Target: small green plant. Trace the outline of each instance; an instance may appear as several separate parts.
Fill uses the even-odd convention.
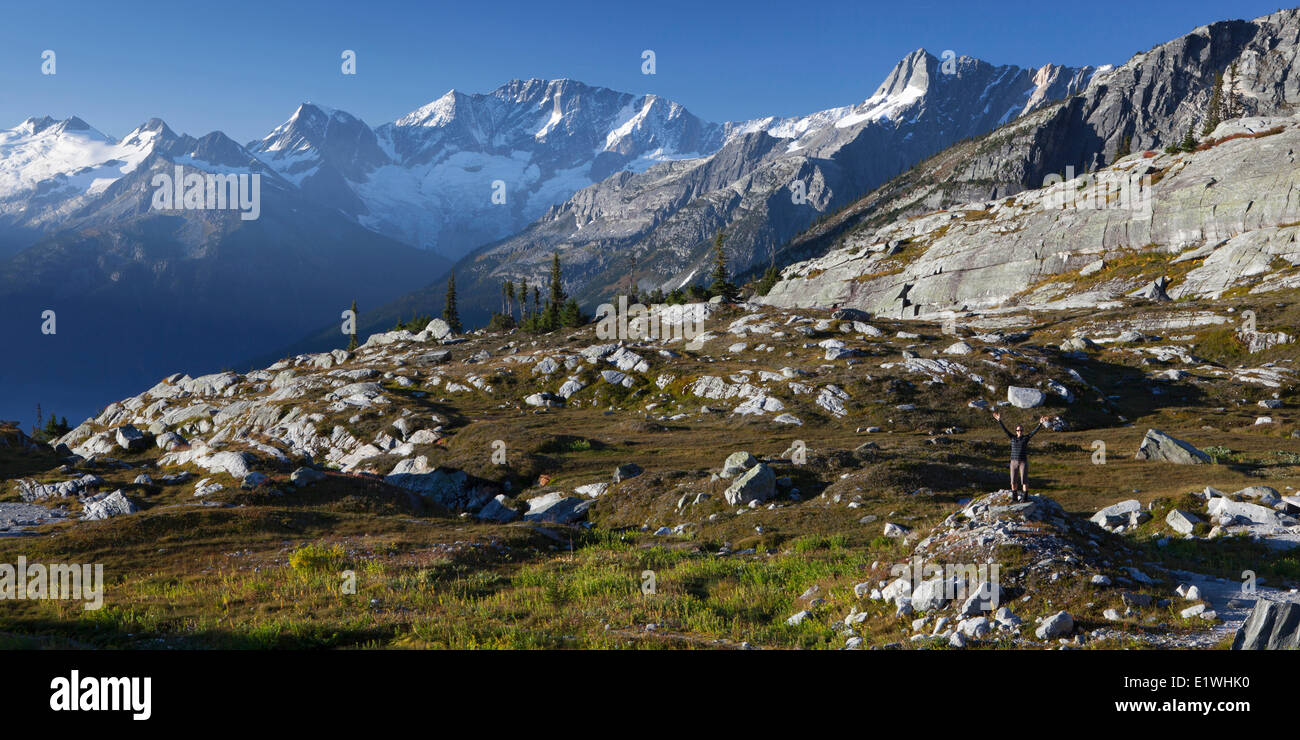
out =
[[[416,333],[421,332],[430,322],[432,318],[428,315],[415,313],[409,321],[404,322],[399,318],[394,327],[393,331],[407,330]]]
[[[591,440],[584,438],[565,435],[560,435],[550,440],[541,447],[540,451],[548,453],[582,452],[593,450],[593,445]]]
[[[1220,459],[1231,459],[1232,455],[1234,454],[1232,450],[1224,446],[1215,445],[1204,448],[1204,452],[1210,456],[1215,464],[1219,463]]]
[[[297,572],[303,573],[343,569],[346,562],[346,554],[342,547],[338,545],[327,547],[315,544],[308,544],[292,552],[289,559],[290,567]]]
[[[1278,458],[1281,462],[1288,465],[1300,465],[1300,453],[1278,450],[1270,454]]]

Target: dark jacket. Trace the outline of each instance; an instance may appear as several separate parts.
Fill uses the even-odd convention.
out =
[[[1004,426],[1000,420],[996,421],[1010,440],[1011,445],[1010,458],[1013,461],[1027,461],[1028,443],[1041,427],[1041,422],[1035,425],[1034,429],[1018,437]]]

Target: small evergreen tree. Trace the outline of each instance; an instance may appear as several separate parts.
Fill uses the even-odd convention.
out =
[[[561,326],[573,328],[585,325],[588,319],[582,312],[578,304],[575,299],[569,298],[565,303],[559,313],[559,321]]]
[[[490,318],[487,329],[494,332],[504,332],[516,328],[517,325],[512,316],[500,313],[496,313]]]
[[[554,252],[550,275],[549,298],[545,313],[544,322],[548,331],[559,327],[562,323],[560,317],[561,311],[566,301],[561,279],[562,275],[558,252]]]
[[[454,271],[452,271],[449,276],[443,313],[443,317],[453,333],[461,333],[462,327],[458,313]]]
[[[726,235],[720,230],[714,238],[714,266],[710,276],[711,280],[709,291],[712,297],[720,295],[733,300],[737,294],[737,289],[730,279],[727,264],[727,258],[724,246]]]
[[[1206,119],[1201,132],[1202,136],[1210,136],[1221,121],[1224,106],[1223,87],[1223,73],[1216,73],[1211,95],[1207,107]]]
[[[31,435],[34,440],[42,442],[50,442],[67,434],[71,429],[65,416],[61,420],[52,414],[44,418],[44,424],[34,427]]]
[[[769,266],[766,270],[762,277],[758,282],[755,288],[755,295],[765,296],[769,293],[771,289],[780,279],[780,271],[774,266]]]
[[[1224,119],[1230,119],[1238,118],[1242,116],[1240,100],[1236,92],[1236,87],[1238,79],[1237,66],[1236,61],[1230,65],[1228,77],[1225,81],[1227,82],[1227,86],[1224,92]]]
[[[1113,161],[1117,161],[1131,153],[1132,136],[1126,135],[1118,146],[1114,156]]]
[[[1198,144],[1198,141],[1195,135],[1195,125],[1194,121],[1189,127],[1180,145],[1180,149],[1185,152],[1191,152],[1195,150]]]

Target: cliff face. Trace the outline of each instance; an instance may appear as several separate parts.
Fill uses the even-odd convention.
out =
[[[983,201],[896,222],[880,229],[850,237],[828,256],[791,265],[764,301],[774,306],[846,306],[910,317],[942,311],[983,310],[1015,305],[1042,308],[1102,305],[1160,278],[1168,298],[1192,297],[1217,298],[1233,288],[1258,292],[1299,286],[1300,247],[1295,244],[1300,205],[1295,196],[1300,177],[1294,154],[1300,146],[1300,118],[1243,118],[1221,124],[1195,153],[1137,152],[1096,173],[994,201]]]
[[[1180,141],[1191,127],[1200,136],[1217,76],[1223,75],[1222,94],[1232,111],[1229,117],[1290,116],[1300,101],[1300,83],[1293,68],[1300,42],[1300,9],[1292,9],[1249,21],[1226,21],[1203,26],[1182,37],[1139,54],[1117,68],[1099,70],[1083,92],[1023,117],[985,136],[950,147],[844,209],[840,214],[794,238],[784,249],[784,263],[819,257],[845,244],[878,241],[869,234],[898,217],[913,216],[964,203],[1003,198],[1027,189],[1040,188],[1048,176],[1088,172],[1111,163],[1127,138],[1132,152],[1162,148]]]

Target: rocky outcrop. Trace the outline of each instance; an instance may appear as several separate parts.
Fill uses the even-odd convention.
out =
[[[848,306],[904,318],[1016,304],[1039,307],[1090,306],[1112,300],[1217,296],[1248,278],[1260,292],[1294,285],[1285,268],[1300,262],[1294,238],[1299,207],[1286,196],[1297,176],[1290,154],[1300,137],[1291,114],[1300,97],[1300,84],[1289,66],[1278,61],[1296,53],[1300,10],[1285,10],[1251,22],[1233,21],[1213,24],[1136,56],[1119,68],[1098,73],[1083,94],[1014,122],[970,144],[954,147],[847,208],[842,215],[791,244],[790,251],[813,258],[790,265],[764,300],[776,306]],[[1201,121],[1215,76],[1233,65],[1237,74],[1226,82],[1242,118],[1223,123],[1196,154],[1166,154],[1160,151]],[[1128,253],[1150,249],[1200,263],[1172,283],[1161,273],[1108,280],[1108,264]],[[1114,152],[1127,137],[1133,154],[1116,161]],[[1065,182],[1047,187],[1049,175]]]
[[[104,494],[84,500],[82,519],[87,521],[102,520],[117,516],[135,513],[139,509],[124,494],[120,489],[108,494]]]
[[[1178,533],[1186,535],[1192,533],[1196,524],[1200,523],[1201,519],[1194,514],[1173,507],[1168,513],[1165,520],[1169,527]]]
[[[559,492],[553,492],[528,500],[528,510],[523,517],[526,521],[531,521],[561,524],[569,524],[577,522],[586,517],[587,511],[591,505],[591,501],[572,496],[567,496]]]
[[[1293,650],[1300,649],[1300,604],[1260,598],[1244,624],[1236,631],[1232,645],[1232,650]]]
[[[1175,438],[1156,429],[1148,429],[1135,455],[1135,459],[1161,461],[1179,464],[1196,464],[1211,463],[1211,457],[1187,442]]]
[[[724,497],[727,503],[734,505],[747,505],[753,502],[765,502],[776,494],[776,476],[771,467],[764,463],[758,463],[736,477],[733,483],[724,491]]]

